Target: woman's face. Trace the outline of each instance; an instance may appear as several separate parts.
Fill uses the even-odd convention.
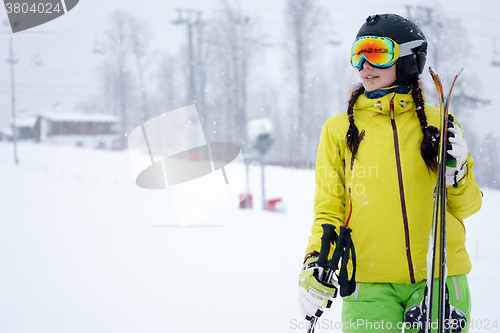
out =
[[[381,88],[385,88],[390,86],[397,80],[396,69],[396,64],[386,68],[378,68],[371,65],[368,61],[364,61],[363,68],[359,71],[359,75],[362,84],[366,91],[370,92]]]

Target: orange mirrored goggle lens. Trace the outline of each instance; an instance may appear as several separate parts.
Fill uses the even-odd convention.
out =
[[[360,70],[364,59],[371,64],[378,67],[389,67],[397,60],[398,46],[395,42],[388,38],[373,36],[364,36],[356,39],[352,46],[351,59],[351,65]]]

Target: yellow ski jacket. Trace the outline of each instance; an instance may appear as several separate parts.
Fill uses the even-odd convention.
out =
[[[420,150],[423,134],[411,94],[390,93],[377,99],[370,99],[363,94],[357,100],[354,106],[354,119],[362,138],[354,159],[346,144],[345,137],[349,124],[346,112],[332,117],[325,122],[321,134],[316,163],[316,191],[314,203],[315,217],[306,252],[320,251],[322,223],[330,223],[336,226],[345,225],[352,229],[351,235],[355,247],[357,263],[356,281],[371,283],[415,283],[427,278],[427,256],[433,213],[433,196],[437,175],[428,169],[421,156]],[[468,172],[456,188],[448,185],[447,224],[447,260],[449,276],[470,273],[471,263],[465,247],[466,232],[463,220],[481,209],[482,196],[472,171],[473,159],[468,155]],[[425,106],[428,125],[439,127],[440,119],[438,107]],[[348,270],[352,273],[352,265],[349,261]],[[394,105],[391,113],[391,99]],[[436,268],[436,278],[440,271]]]

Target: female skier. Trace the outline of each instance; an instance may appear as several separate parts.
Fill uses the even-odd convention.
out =
[[[323,223],[335,224],[337,234],[341,225],[350,227],[356,258],[356,284],[343,299],[342,324],[344,332],[361,331],[366,332],[401,331],[406,309],[421,303],[427,278],[427,257],[433,213],[433,197],[437,176],[436,150],[433,142],[439,134],[440,113],[438,108],[425,105],[424,93],[420,86],[419,77],[426,63],[427,43],[423,33],[413,22],[394,14],[369,16],[360,29],[352,46],[351,63],[358,70],[361,82],[351,94],[346,112],[334,116],[326,121],[322,130],[316,162],[316,191],[314,207],[315,216],[299,281],[299,308],[307,319],[319,314],[336,295],[336,278],[327,285],[318,281],[316,263],[320,250]],[[456,162],[456,167],[446,167],[447,203],[447,282],[451,306],[469,318],[471,308],[467,275],[471,269],[471,262],[465,247],[465,229],[463,220],[478,211],[481,206],[481,193],[472,171],[474,162],[467,149],[467,144],[460,125],[456,118],[450,117],[447,152]],[[352,256],[346,268],[352,274]]]

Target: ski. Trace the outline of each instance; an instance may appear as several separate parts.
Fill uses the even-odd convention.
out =
[[[448,131],[448,112],[452,91],[457,80],[463,69],[456,75],[452,83],[448,94],[445,98],[441,81],[438,75],[429,66],[429,70],[437,90],[440,110],[440,130],[437,160],[438,164],[437,179],[434,196],[433,215],[431,232],[429,238],[429,247],[427,257],[427,280],[423,299],[421,304],[410,307],[405,314],[405,321],[412,324],[418,324],[419,333],[430,333],[433,326],[432,310],[434,305],[434,281],[437,253],[439,248],[439,259],[438,298],[438,315],[437,328],[439,333],[443,333],[450,332],[449,323],[453,313],[455,318],[459,313],[458,309],[452,310],[449,301],[449,293],[446,285],[447,271],[447,260],[446,211],[447,198],[446,177],[446,151]],[[440,236],[438,244],[438,235]]]
[[[434,238],[431,259],[430,268],[428,262],[428,277],[427,282],[429,286],[428,291],[428,299],[429,305],[427,309],[428,318],[425,332],[430,332],[432,321],[432,305],[434,285],[434,276],[437,250],[436,243],[439,229],[440,235],[439,247],[440,251],[438,289],[439,287],[438,310],[438,333],[445,333],[445,320],[449,318],[450,311],[449,306],[448,293],[446,289],[447,267],[447,262],[446,211],[447,198],[446,177],[446,150],[448,131],[448,121],[449,105],[452,91],[457,80],[463,69],[456,75],[452,83],[446,101],[443,92],[442,84],[439,77],[429,66],[429,70],[437,89],[439,98],[441,122],[440,127],[439,147],[438,156],[438,177],[437,181],[433,217],[433,228],[431,232],[431,238]]]
[[[440,251],[439,262],[439,275],[438,322],[438,333],[444,333],[446,329],[446,322],[450,317],[450,308],[448,291],[446,287],[446,279],[448,275],[446,251],[447,240],[446,235],[446,206],[447,200],[446,177],[446,150],[448,134],[448,110],[450,106],[451,94],[459,75],[463,72],[463,67],[455,77],[452,83],[446,100],[444,100],[443,88],[438,75],[429,66],[429,71],[436,86],[439,98],[439,106],[441,118],[439,142],[438,163],[438,176],[436,188],[436,195],[434,207],[433,228],[432,232],[434,239],[437,239],[438,227],[441,232],[441,237],[439,244]],[[431,266],[432,275],[427,277],[427,283],[429,283],[429,302],[432,302],[434,285],[434,274],[436,267],[436,255],[437,251],[436,244],[434,240],[434,246],[432,250],[432,257]],[[426,322],[432,324],[432,306],[428,306],[428,310],[429,321]],[[427,332],[430,332],[430,325],[427,325]]]

